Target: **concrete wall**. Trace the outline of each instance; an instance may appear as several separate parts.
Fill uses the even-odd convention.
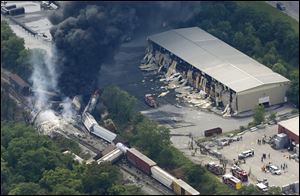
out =
[[[269,96],[269,105],[273,105],[285,102],[286,91],[287,91],[289,84],[287,83],[282,83],[278,84],[264,85],[264,86],[237,93],[237,101],[238,111],[239,113],[244,111],[253,110],[255,106],[259,104],[259,98]]]

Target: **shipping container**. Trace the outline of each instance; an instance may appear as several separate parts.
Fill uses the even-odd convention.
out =
[[[146,174],[151,175],[151,167],[156,165],[156,163],[152,160],[134,148],[131,148],[127,150],[127,157],[128,161],[132,163],[134,165],[139,169],[146,173]]]
[[[10,5],[8,5],[4,7],[8,10],[15,9],[16,7],[16,5],[14,4]]]
[[[25,10],[24,7],[17,7],[19,8],[14,8],[9,10],[9,15],[16,16],[14,15],[18,15],[25,14]]]
[[[205,137],[209,137],[215,134],[221,134],[222,133],[222,129],[219,127],[211,129],[208,130],[205,130],[204,133]]]
[[[175,180],[174,180],[172,185],[173,189],[174,192],[178,195],[200,195],[200,193],[192,187],[182,180],[181,179],[177,179]]]
[[[93,134],[111,143],[112,143],[114,139],[115,139],[117,135],[111,132],[103,127],[99,126],[98,124],[94,124],[94,126],[92,126],[92,131],[91,129],[92,134]]]
[[[103,162],[109,162],[113,163],[117,161],[119,159],[120,159],[123,154],[123,153],[120,149],[116,149],[114,150],[102,157],[98,160],[97,161],[98,165],[99,164]]]
[[[157,166],[155,166],[151,167],[151,169],[152,177],[167,187],[171,189],[172,189],[172,182],[177,179],[176,178],[170,174],[165,171],[161,168]]]

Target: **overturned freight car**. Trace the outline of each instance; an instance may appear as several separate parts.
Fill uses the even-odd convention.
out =
[[[97,122],[92,115],[87,112],[84,112],[82,116],[83,123],[84,125],[90,133],[105,140],[110,143],[113,143],[117,135],[114,133],[108,130],[103,127],[100,126]]]

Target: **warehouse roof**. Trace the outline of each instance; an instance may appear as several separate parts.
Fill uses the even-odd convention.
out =
[[[282,76],[274,72],[270,69],[251,58],[222,41],[197,27],[176,29],[149,36],[149,39],[153,42],[159,45],[188,63],[192,65],[230,88],[236,92],[239,92],[251,89],[262,85],[275,83],[288,82],[289,80]]]
[[[279,122],[278,124],[292,132],[298,136],[299,136],[299,116],[297,116],[297,117],[283,121]]]

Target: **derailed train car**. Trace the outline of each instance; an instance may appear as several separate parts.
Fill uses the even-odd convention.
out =
[[[194,189],[182,180],[175,177],[165,171],[161,168],[157,166],[156,162],[155,162],[134,148],[128,148],[121,143],[117,143],[116,148],[99,159],[97,161],[98,165],[104,162],[109,162],[113,163],[118,160],[125,154],[128,161],[136,167],[145,173],[151,176],[163,185],[174,191],[177,195],[201,195],[198,191]],[[96,121],[92,115],[85,111],[82,115],[82,120],[84,125],[90,133],[91,133],[109,142],[109,143],[113,143],[117,135],[98,125],[97,121]]]
[[[98,164],[100,164],[104,162],[109,162],[113,163],[120,159],[122,157],[123,153],[120,149],[117,148],[113,150],[109,153],[105,155],[98,160],[97,161]]]
[[[108,130],[103,127],[100,126],[97,122],[92,115],[87,112],[85,112],[82,116],[83,123],[84,125],[90,133],[105,140],[110,143],[114,143],[113,142],[117,135],[114,133]]]

